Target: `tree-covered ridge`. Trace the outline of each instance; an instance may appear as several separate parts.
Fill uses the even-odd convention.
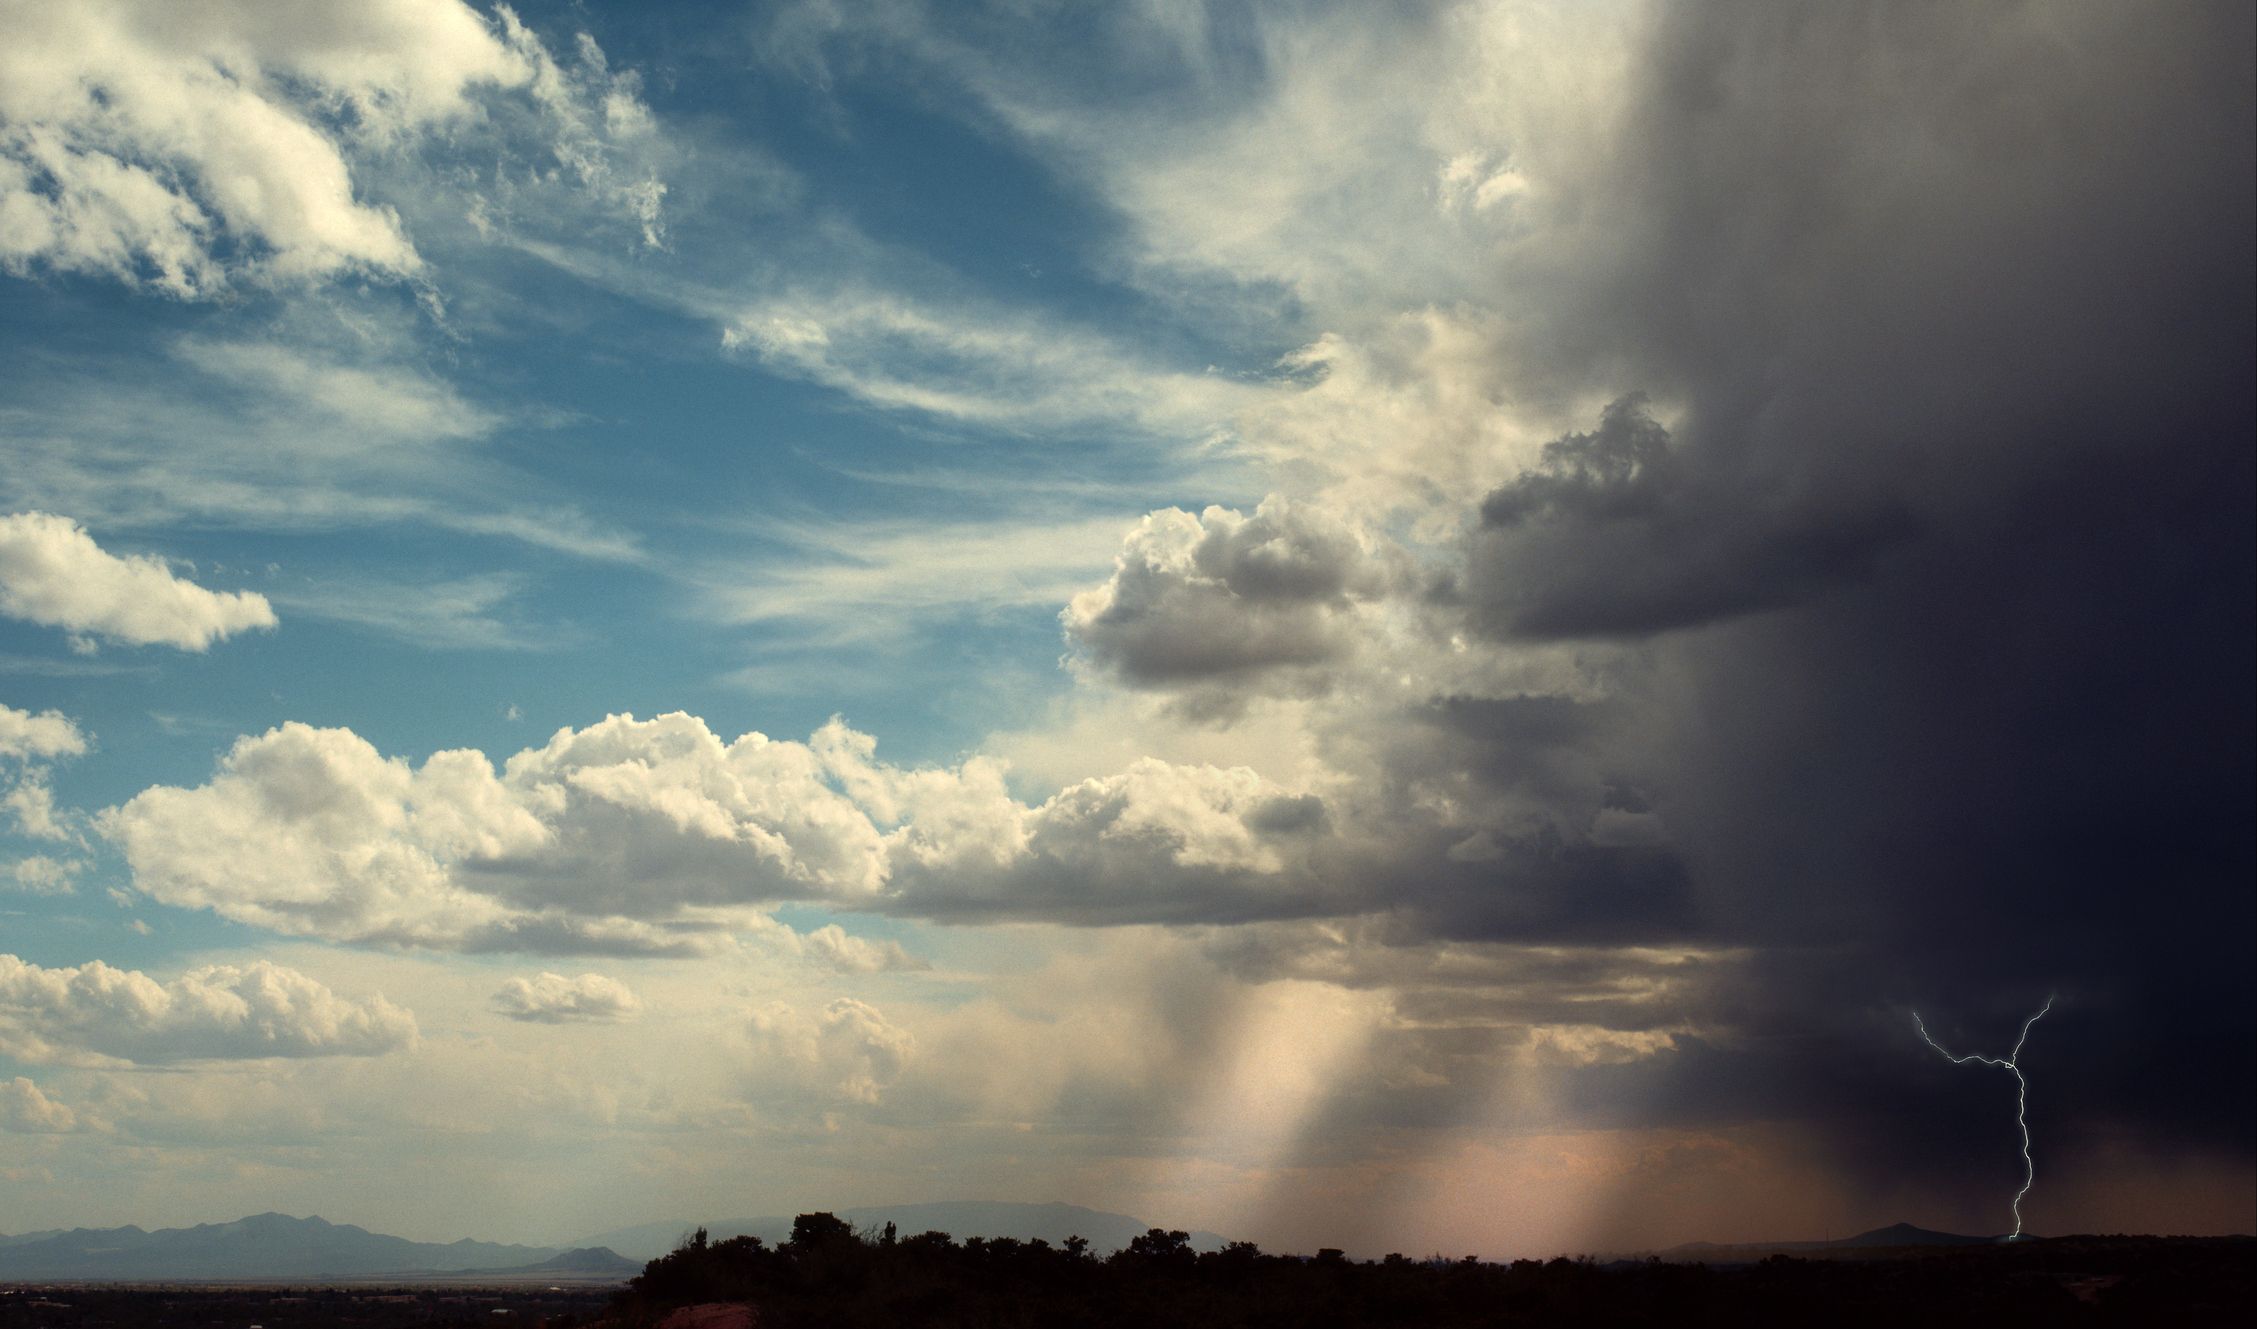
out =
[[[629,1329],[660,1325],[677,1307],[731,1302],[756,1307],[761,1329],[934,1326],[938,1329],[1126,1328],[1275,1329],[1296,1326],[1835,1325],[2001,1326],[2046,1324],[2235,1323],[2251,1297],[2254,1244],[2247,1239],[2071,1238],[2006,1246],[1884,1253],[1865,1259],[1772,1258],[1738,1267],[1656,1261],[1415,1259],[1399,1254],[1364,1263],[1327,1248],[1313,1257],[1268,1254],[1246,1241],[1201,1254],[1184,1232],[1152,1229],[1109,1258],[1096,1258],[1083,1240],[955,1239],[943,1232],[860,1231],[830,1213],[800,1214],[787,1241],[772,1246],[753,1236],[711,1242],[703,1230],[648,1266],[616,1301],[610,1323]]]

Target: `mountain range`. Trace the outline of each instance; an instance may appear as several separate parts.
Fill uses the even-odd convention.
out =
[[[420,1274],[625,1278],[640,1270],[640,1263],[606,1250],[536,1247],[465,1240],[448,1243],[417,1242],[323,1219],[266,1213],[230,1222],[150,1231],[136,1226],[27,1233],[0,1237],[0,1280],[142,1281],[323,1279]]]
[[[624,1280],[702,1225],[714,1241],[747,1234],[778,1245],[789,1237],[793,1219],[781,1216],[701,1223],[689,1220],[645,1224],[596,1234],[568,1249],[464,1240],[447,1243],[417,1242],[323,1219],[266,1213],[230,1222],[150,1231],[137,1226],[0,1234],[0,1281],[245,1281],[401,1279]],[[960,1240],[976,1237],[1044,1240],[1057,1247],[1078,1234],[1097,1255],[1111,1254],[1151,1228],[1143,1219],[1071,1205],[959,1201],[840,1209],[835,1214],[862,1231],[877,1231],[892,1222],[902,1236],[941,1230]],[[1653,1253],[1668,1261],[1742,1263],[1779,1253],[1826,1259],[1904,1248],[1992,1245],[2004,1238],[1938,1232],[1901,1223],[1837,1240],[1726,1244],[1694,1242]],[[1195,1250],[1218,1250],[1225,1242],[1215,1232],[1190,1233]]]
[[[1730,1263],[1751,1262],[1773,1254],[1813,1256],[1844,1255],[1918,1247],[1955,1247],[1999,1244],[2009,1239],[2004,1236],[1974,1236],[1926,1229],[1901,1222],[1840,1239],[1746,1243],[1690,1242],[1653,1253],[1668,1261]],[[2036,1240],[2026,1234],[2020,1240]]]
[[[623,1279],[639,1272],[644,1261],[671,1250],[700,1223],[690,1220],[646,1224],[596,1235],[567,1248],[461,1240],[449,1243],[418,1242],[324,1219],[268,1213],[229,1222],[150,1231],[137,1226],[0,1234],[0,1281],[351,1280],[386,1277]],[[840,1209],[836,1215],[860,1229],[878,1230],[891,1221],[904,1236],[937,1229],[956,1237],[1040,1238],[1056,1245],[1077,1234],[1100,1256],[1119,1249],[1151,1226],[1137,1218],[1064,1204],[949,1202]],[[792,1218],[775,1216],[702,1224],[714,1239],[753,1234],[775,1245],[790,1237]],[[1221,1249],[1223,1239],[1210,1231],[1190,1234],[1195,1250]]]

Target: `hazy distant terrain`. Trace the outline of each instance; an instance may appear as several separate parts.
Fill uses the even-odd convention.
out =
[[[0,1237],[0,1280],[138,1281],[243,1279],[250,1280],[347,1278],[410,1273],[572,1273],[622,1277],[635,1271],[636,1263],[609,1252],[462,1240],[450,1243],[423,1243],[324,1220],[269,1213],[230,1222],[151,1231],[134,1226]]]
[[[791,1235],[792,1217],[653,1223],[597,1234],[566,1248],[464,1240],[448,1243],[417,1242],[323,1219],[266,1213],[231,1222],[149,1231],[136,1226],[0,1235],[0,1280],[80,1280],[91,1281],[337,1279],[399,1274],[628,1277],[645,1261],[673,1250],[688,1233],[703,1225],[714,1240],[751,1235],[778,1246]],[[904,1237],[937,1230],[960,1240],[977,1237],[1043,1240],[1059,1246],[1072,1236],[1084,1237],[1095,1255],[1109,1255],[1151,1227],[1138,1218],[1059,1203],[945,1202],[843,1209],[836,1216],[858,1228],[876,1231],[892,1221]],[[1225,1243],[1216,1233],[1190,1233],[1193,1250],[1217,1250]]]
[[[507,1325],[535,1329],[592,1324],[602,1315],[612,1292],[603,1287],[526,1285],[506,1287],[437,1286],[416,1288],[365,1284],[342,1287],[296,1286],[192,1287],[115,1284],[0,1288],[0,1329],[238,1329],[245,1325],[274,1329],[441,1329],[470,1325]]]
[[[1933,1248],[1985,1246],[2004,1244],[2004,1236],[1976,1236],[1936,1231],[1901,1222],[1839,1239],[1743,1243],[1688,1242],[1652,1254],[1669,1261],[1719,1263],[1750,1262],[1774,1255],[1814,1257]]]

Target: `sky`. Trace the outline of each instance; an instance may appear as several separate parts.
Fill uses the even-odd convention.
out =
[[[275,1209],[422,1238],[563,1242],[622,1225],[951,1199],[1068,1201],[1294,1250],[1515,1255],[1843,1235],[1892,1222],[2000,1233],[2023,1173],[2011,1075],[1932,1051],[2003,1053],[2050,994],[2026,1045],[2032,1232],[2257,1230],[2257,708],[2253,12],[2247,5],[884,3],[2,2],[0,125],[0,1230],[204,1223]]]

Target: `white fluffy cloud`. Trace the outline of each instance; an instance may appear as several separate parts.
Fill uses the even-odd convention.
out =
[[[360,271],[395,277],[418,274],[425,266],[396,209],[365,197],[363,165],[430,135],[486,123],[489,91],[516,88],[540,121],[549,161],[521,174],[530,180],[560,172],[605,203],[628,212],[655,243],[663,185],[611,160],[612,140],[649,135],[649,119],[632,82],[611,74],[585,37],[575,67],[562,67],[505,6],[487,16],[458,0],[375,0],[343,6],[304,6],[285,0],[236,0],[183,7],[160,0],[98,0],[64,5],[8,0],[0,6],[11,39],[0,53],[0,267],[102,273],[185,297],[209,293],[239,275],[286,282]]]
[[[494,1008],[510,1019],[538,1023],[610,1023],[626,1019],[640,1010],[642,1001],[622,982],[591,971],[572,978],[545,971],[532,978],[512,977],[493,995]]]
[[[1083,922],[1195,921],[1311,909],[1326,891],[1311,859],[1334,836],[1325,802],[1319,795],[1291,793],[1249,769],[1178,765],[1147,758],[1116,774],[1077,782],[1022,815],[1017,841],[1006,854],[982,839],[898,855],[894,907],[939,916],[1068,918]]]
[[[18,1076],[8,1081],[0,1081],[0,1129],[22,1133],[49,1134],[69,1133],[79,1128],[78,1116],[71,1108],[46,1096],[35,1082],[26,1077]]]
[[[472,82],[523,82],[531,72],[485,21],[457,0],[402,0],[321,10],[254,0],[193,7],[101,0],[77,5],[9,4],[9,53],[0,59],[0,111],[9,123],[0,175],[0,254],[17,263],[36,258],[60,268],[148,278],[177,294],[193,294],[221,280],[220,245],[227,239],[266,250],[277,275],[309,277],[354,265],[397,275],[421,265],[394,212],[356,200],[348,164],[333,133],[317,123],[311,102],[341,106],[368,132],[390,135],[469,113],[465,92]]]
[[[19,834],[38,839],[63,840],[71,837],[54,806],[52,788],[47,784],[44,769],[33,769],[20,777],[0,798],[0,809],[12,819]]]
[[[236,919],[291,934],[414,942],[438,936],[459,937],[496,923],[505,912],[499,903],[455,886],[448,870],[457,858],[527,852],[546,839],[545,827],[501,792],[490,766],[476,753],[439,753],[418,770],[385,758],[351,732],[292,725],[235,744],[211,784],[195,791],[155,787],[105,816],[106,828],[134,866],[137,887],[159,900],[186,907],[207,907]]]
[[[677,713],[645,721],[618,715],[512,756],[499,772],[477,751],[439,752],[417,767],[383,755],[353,732],[294,724],[238,741],[203,787],[153,787],[98,818],[149,897],[291,934],[358,942],[477,949],[682,953],[714,948],[731,932],[773,932],[763,907],[792,899],[902,912],[1086,914],[1092,918],[1190,910],[1205,892],[1290,896],[1311,843],[1328,834],[1323,804],[1245,770],[1144,761],[1029,807],[1008,793],[1000,764],[976,757],[955,768],[908,770],[876,761],[873,740],[834,721],[805,744],[750,734],[725,742],[695,717]],[[819,928],[796,948],[851,972],[902,966],[889,949]]]
[[[351,731],[291,725],[237,742],[210,783],[198,789],[153,788],[104,816],[104,827],[125,853],[140,889],[161,900],[300,935],[403,944],[572,950],[685,951],[713,943],[718,928],[749,918],[749,907],[781,898],[869,895],[882,880],[884,847],[870,820],[825,781],[819,760],[807,746],[751,734],[727,744],[692,717],[676,714],[642,722],[620,715],[515,755],[500,773],[477,751],[440,752],[418,767],[383,755]]]
[[[144,1064],[213,1059],[378,1055],[414,1044],[418,1032],[413,1014],[378,995],[361,1001],[343,997],[305,974],[266,962],[201,967],[165,983],[137,970],[119,970],[97,960],[81,966],[48,968],[0,953],[0,1052],[30,1062],[65,1062],[108,1059]]]
[[[861,974],[929,968],[927,964],[910,955],[899,943],[889,940],[876,941],[851,935],[836,923],[821,926],[803,935],[801,941],[805,954],[842,973]]]
[[[858,1000],[841,997],[818,1012],[801,1011],[779,1002],[752,1014],[746,1032],[754,1055],[752,1094],[759,1099],[874,1105],[903,1071],[913,1054],[914,1040],[908,1032],[892,1024],[879,1010]]]
[[[0,815],[13,824],[16,833],[34,838],[58,841],[72,839],[73,831],[66,823],[77,818],[56,813],[45,761],[82,754],[88,746],[86,736],[69,718],[53,710],[34,714],[0,704],[0,762],[18,763],[12,779],[0,786]],[[40,857],[22,859],[0,873],[20,888],[37,893],[65,892],[75,866]]]
[[[1098,667],[1136,686],[1168,687],[1300,672],[1299,687],[1309,686],[1308,667],[1336,663],[1356,650],[1357,637],[1349,620],[1355,601],[1379,595],[1390,582],[1382,557],[1355,528],[1320,509],[1272,495],[1251,514],[1213,506],[1197,517],[1174,508],[1151,513],[1129,534],[1109,581],[1075,596],[1061,615],[1067,631]]]
[[[22,760],[48,759],[82,754],[86,747],[86,737],[69,718],[56,711],[51,710],[35,714],[0,704],[0,757]]]
[[[826,924],[803,933],[770,916],[756,916],[746,919],[746,933],[778,954],[839,974],[853,975],[927,970],[931,965],[908,952],[900,943],[890,940],[877,940],[853,935],[836,923]]]
[[[31,855],[0,865],[0,885],[31,895],[52,895],[67,894],[72,891],[74,878],[84,864],[76,861],[60,860],[44,855]]]
[[[246,630],[274,626],[276,619],[266,599],[255,592],[215,592],[178,577],[161,559],[145,555],[119,557],[103,551],[83,528],[67,518],[38,511],[0,517],[0,613],[45,625],[134,645],[161,644],[202,652],[215,641]]]

